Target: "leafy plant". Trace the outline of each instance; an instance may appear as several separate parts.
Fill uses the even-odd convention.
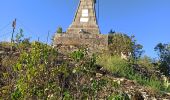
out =
[[[131,38],[125,34],[117,33],[113,33],[115,34],[109,34],[109,51],[110,51],[112,55],[116,55],[120,56],[122,52],[123,53],[127,53],[125,54],[131,53],[133,49],[132,46],[133,45],[132,42]]]
[[[71,96],[67,90],[65,93],[64,91],[64,95],[63,100],[73,100]]]
[[[170,44],[164,44],[160,43],[156,45],[158,46],[155,47],[155,51],[157,51],[159,58],[160,65],[159,66],[160,71],[165,75],[168,76],[170,75]]]
[[[103,65],[103,68],[109,71],[118,76],[124,76],[124,77],[128,75],[129,74],[133,73],[132,69],[130,65],[127,61],[122,59],[118,56],[104,55],[102,55],[98,57],[97,60],[97,64],[101,65],[102,67]]]
[[[155,76],[150,77],[150,78],[143,75],[141,75],[135,72],[135,71],[128,62],[124,60],[119,57],[107,55],[102,55],[97,58],[97,64],[101,65],[102,67],[103,65],[103,68],[117,76],[121,77],[125,77],[129,79],[134,80],[138,83],[142,85],[150,87],[155,90],[160,91],[166,91],[164,84]]]
[[[83,50],[77,50],[79,51],[75,51],[70,54],[71,58],[78,62],[78,61],[82,60],[85,56],[85,54]]]
[[[16,34],[16,41],[15,39],[16,43],[20,43],[21,42],[23,37],[24,37],[23,31],[24,30],[20,29],[19,33]]]
[[[55,61],[57,54],[54,49],[44,44],[36,42],[35,42],[31,44],[31,48],[29,52],[27,51],[23,51],[21,54],[19,59],[17,63],[13,68],[17,75],[16,81],[16,85],[15,86],[17,91],[14,91],[12,94],[12,98],[15,98],[17,95],[19,90],[21,100],[23,98],[32,98],[34,97],[43,99],[44,98],[48,98],[48,94],[50,93],[54,93],[56,92],[55,88],[50,88],[48,84],[50,80],[51,82],[52,83],[56,85],[52,87],[57,87],[57,85],[54,80],[56,79],[53,77],[57,77],[57,72],[54,76],[54,74],[52,69],[56,66],[50,65]],[[43,92],[47,90],[45,89],[49,89],[51,90],[47,92]]]
[[[58,27],[57,32],[58,33],[62,33],[63,32],[62,27]]]
[[[111,30],[110,34],[109,32],[108,41],[109,46],[108,44],[109,53],[112,55],[117,56],[122,56],[122,54],[128,57],[128,59],[129,59],[134,63],[136,63],[137,59],[139,59],[141,56],[143,52],[142,48],[144,47],[140,44],[138,44],[134,38],[136,37],[132,36],[128,36],[127,34],[117,33],[116,33]]]
[[[148,69],[146,70],[150,70],[154,69],[155,66],[151,63],[153,63],[153,61],[150,57],[146,56],[139,58],[137,62],[137,64],[144,66],[146,68]]]
[[[108,97],[108,100],[130,100],[129,96],[127,94],[123,93],[118,93],[120,94],[113,94]]]

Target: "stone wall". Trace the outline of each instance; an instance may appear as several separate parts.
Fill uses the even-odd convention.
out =
[[[101,51],[106,50],[107,50],[108,44],[108,40],[107,35],[97,34],[84,34],[86,33],[74,34],[65,33],[61,34],[56,34],[55,38],[54,39],[54,47],[58,49],[60,53],[67,53],[71,51],[73,51],[82,47],[87,49],[89,53],[103,52]]]

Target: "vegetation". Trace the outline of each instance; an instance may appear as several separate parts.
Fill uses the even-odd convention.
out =
[[[135,80],[138,83],[145,86],[148,86],[158,91],[167,91],[167,90],[162,82],[162,81],[159,80],[158,77],[154,76],[148,77],[144,75],[140,74],[137,73],[133,68],[131,64],[127,61],[120,58],[120,57],[108,55],[103,55],[99,57],[98,56],[97,63],[97,64],[101,65],[105,69],[110,72],[115,76],[115,75],[119,77],[123,77],[127,78],[131,80]]]
[[[135,38],[134,40],[134,36],[129,36],[125,34],[120,33],[116,33],[111,30],[109,33],[108,39],[109,45],[109,51],[111,55],[121,56],[122,54],[128,57],[129,59],[130,57],[133,62],[137,61],[137,59],[139,59],[143,52],[142,48],[144,47],[140,44],[137,44]]]
[[[133,83],[137,87],[139,83],[139,86],[146,87],[152,91],[156,91],[156,93],[161,94],[163,90],[163,92],[170,92],[170,88],[168,79],[166,82],[160,79],[159,75],[155,73],[151,73],[153,69],[153,72],[157,71],[157,67],[159,67],[160,71],[168,76],[169,70],[169,45],[165,45],[161,44],[157,45],[155,49],[158,53],[160,58],[159,62],[155,62],[150,58],[146,56],[140,57],[142,53],[142,46],[138,44],[130,37],[124,34],[116,34],[113,31],[110,35],[109,41],[109,51],[102,54],[94,55],[89,56],[85,50],[81,49],[73,52],[68,55],[62,55],[58,53],[55,49],[48,45],[38,42],[30,42],[28,38],[24,39],[23,30],[19,30],[21,31],[16,35],[16,39],[14,43],[0,43],[0,51],[1,49],[5,52],[0,55],[0,99],[10,99],[14,100],[33,99],[37,100],[41,99],[56,100],[56,99],[63,100],[92,100],[97,99],[120,100],[130,100],[130,98],[126,92],[126,87],[124,82],[128,82]],[[128,59],[121,59],[121,52],[132,53],[131,57]],[[140,72],[135,69],[142,65],[148,72]],[[121,83],[120,79],[127,79]],[[147,76],[146,73],[150,73],[151,76]],[[134,95],[140,97],[138,93]],[[135,63],[131,61],[137,61]]]
[[[130,100],[130,99],[128,95],[124,93],[119,93],[121,94],[113,94],[106,99],[110,100]]]
[[[58,33],[62,33],[63,31],[62,27],[58,27],[57,32]]]
[[[127,54],[131,53],[133,48],[132,49],[132,45],[133,45],[130,37],[125,34],[121,34],[113,33],[114,34],[109,34],[109,50],[110,50],[112,55],[121,55],[121,53],[123,53]]]
[[[108,70],[108,71],[113,73],[115,75],[119,76],[123,77],[121,76],[125,77],[128,73],[132,73],[132,70],[130,66],[130,63],[125,60],[121,59],[121,57],[117,56],[113,56],[105,54],[106,55],[103,55],[99,56],[97,60],[97,64],[101,65],[101,67],[102,65],[104,69]]]
[[[142,65],[144,67],[148,69],[146,70],[153,70],[157,68],[154,64],[156,62],[154,60],[149,57],[145,55],[145,56],[139,58],[137,62],[138,65]]]
[[[170,74],[170,44],[164,44],[160,43],[156,45],[158,46],[155,47],[155,51],[157,51],[159,58],[159,68],[162,73],[167,76],[169,76]]]
[[[26,50],[22,50],[17,58],[13,64],[5,64],[8,66],[5,66],[11,69],[12,70],[3,72],[3,81],[6,81],[0,90],[1,90],[1,99],[5,98],[14,100],[23,99],[62,99],[66,100],[71,99],[69,100],[75,99],[98,98],[99,96],[99,91],[102,91],[105,86],[106,86],[108,81],[104,78],[100,78],[100,79],[95,78],[95,73],[96,69],[95,64],[96,61],[94,56],[91,57],[85,56],[83,51],[76,51],[71,54],[71,61],[76,64],[69,66],[67,61],[64,62],[58,66],[56,63],[58,56],[57,52],[51,47],[41,43],[37,42],[32,42],[34,43],[30,43],[30,47],[28,51]],[[12,61],[15,58],[10,58],[8,63]]]

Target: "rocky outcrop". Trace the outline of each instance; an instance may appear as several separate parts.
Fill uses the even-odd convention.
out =
[[[162,77],[162,73],[158,72],[160,71],[158,70],[157,69],[153,67],[152,69],[147,69],[146,66],[144,66],[137,64],[135,64],[132,66],[135,72],[143,76],[145,76],[149,78],[153,76],[155,76],[161,78]]]
[[[105,94],[109,94],[110,89],[112,89],[112,93],[113,92],[118,93],[116,92],[121,92],[127,94],[129,96],[130,100],[170,100],[170,94],[168,93],[163,92],[161,93],[154,90],[150,88],[143,86],[139,85],[139,84],[132,80],[130,80],[123,78],[119,78],[112,76],[105,76],[107,77],[115,82],[119,85],[118,87],[114,87],[115,89],[112,87],[108,86],[106,91],[108,92]]]

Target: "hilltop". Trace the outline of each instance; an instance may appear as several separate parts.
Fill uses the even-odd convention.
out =
[[[22,99],[43,99],[54,100],[52,99],[65,100],[95,99],[122,100],[157,100],[170,99],[169,91],[169,86],[167,87],[162,75],[159,70],[155,67],[144,66],[144,64],[133,64],[132,62],[125,60],[118,56],[114,56],[109,54],[102,54],[88,55],[84,49],[80,49],[71,53],[67,55],[58,54],[57,50],[48,45],[38,42],[22,42],[13,44],[9,43],[0,43],[0,88],[0,99],[11,99],[15,100]]]

